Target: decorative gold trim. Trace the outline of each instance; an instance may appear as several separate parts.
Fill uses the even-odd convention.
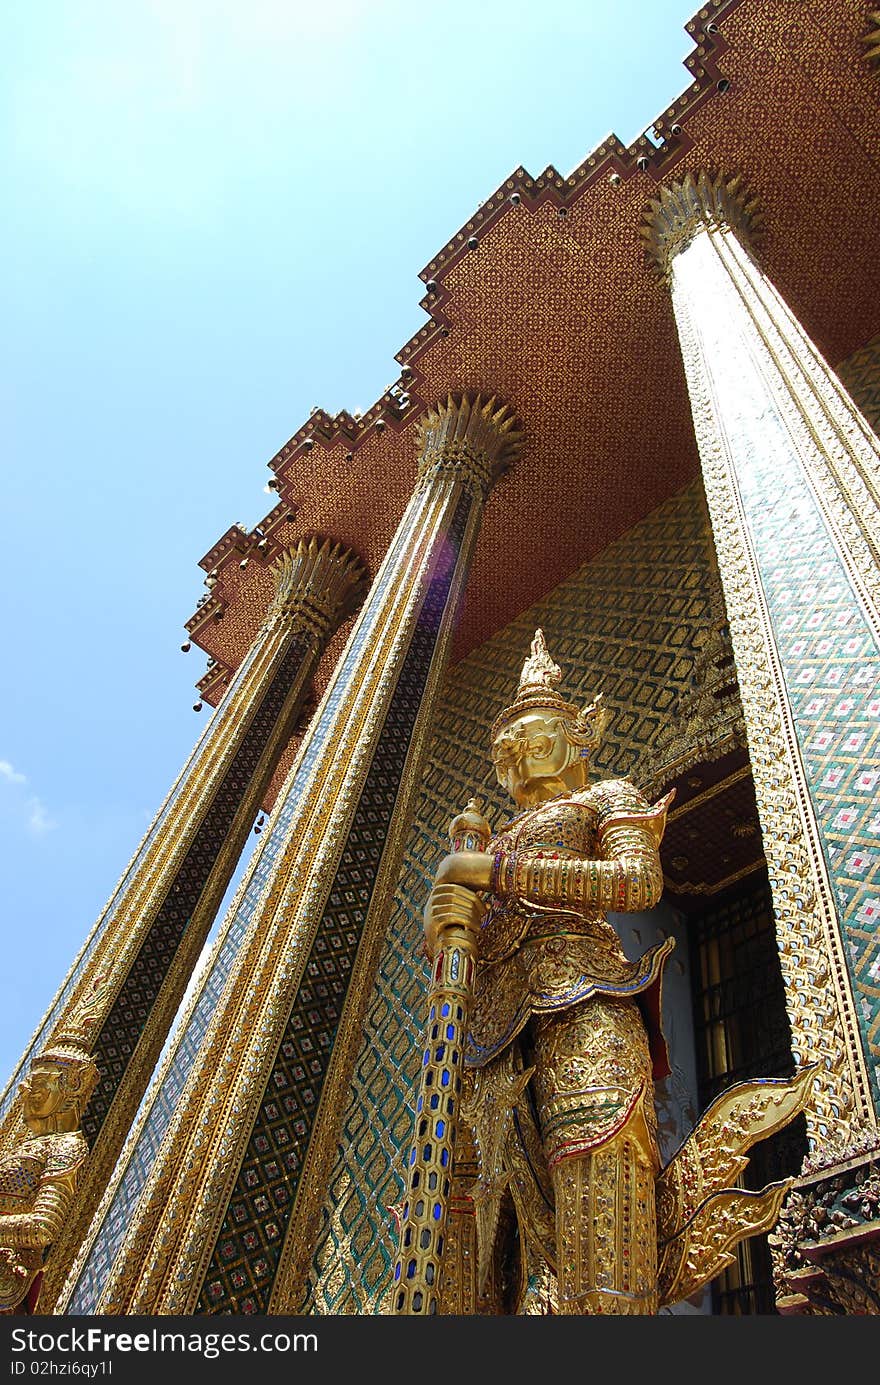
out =
[[[664,889],[668,889],[673,895],[685,894],[700,896],[711,896],[717,894],[750,875],[758,870],[766,869],[766,862],[762,858],[717,882],[710,885],[704,882],[676,881],[664,874]]]
[[[675,256],[686,249],[701,230],[720,227],[731,227],[747,245],[759,232],[763,215],[757,198],[747,192],[739,175],[721,174],[716,176],[701,170],[695,177],[689,171],[682,181],[660,186],[658,199],[651,200],[645,213],[640,231],[648,257],[660,278],[670,283],[672,266]]]
[[[732,234],[720,234],[709,237],[753,325],[762,348],[774,369],[761,371],[772,391],[798,455],[804,475],[878,642],[880,638],[880,450],[878,438],[782,300]]]
[[[210,1183],[199,1191],[199,1203],[187,1238],[176,1260],[185,1267],[178,1282],[168,1272],[160,1288],[160,1312],[190,1313],[195,1310],[228,1202],[238,1176],[251,1128],[264,1095],[263,1082],[282,1039],[292,1005],[309,963],[327,889],[335,876],[347,838],[346,828],[363,790],[372,756],[356,751],[371,748],[385,718],[394,690],[394,680],[387,675],[402,661],[411,638],[417,610],[411,605],[395,628],[394,654],[381,663],[383,674],[369,699],[369,719],[362,722],[355,740],[351,763],[357,765],[355,774],[329,802],[317,801],[318,825],[306,839],[305,846],[321,856],[320,867],[310,874],[307,865],[298,863],[301,884],[307,888],[306,907],[299,910],[299,927],[290,935],[287,945],[294,956],[281,994],[273,958],[267,958],[267,970],[260,979],[262,991],[271,1008],[263,1004],[259,1050],[254,1056],[262,1072],[258,1080],[249,1074],[249,1101],[242,1106],[242,1064],[230,1090],[238,1098],[235,1108],[229,1099],[219,1119],[226,1134],[226,1162],[212,1161]],[[280,899],[292,897],[293,871],[281,888]]]
[[[57,1243],[45,1272],[42,1305],[47,1308],[66,1296],[68,1276],[81,1259],[80,1248],[91,1244],[96,1214],[120,1160],[120,1156],[206,938],[279,759],[289,739],[314,670],[316,658],[305,657],[290,688],[272,734],[266,744],[259,767],[248,786],[200,896],[174,960],[167,973],[90,1153],[86,1171],[65,1228],[64,1238]]]
[[[259,902],[260,927],[255,918],[205,1040],[199,1064],[189,1078],[143,1194],[134,1227],[130,1229],[103,1294],[98,1311],[121,1312],[188,1311],[201,1290],[199,1267],[212,1250],[228,1193],[237,1175],[246,1136],[264,1089],[257,1076],[277,1051],[298,978],[307,963],[315,917],[342,849],[341,835],[326,830],[331,813],[338,823],[351,812],[369,765],[369,750],[390,692],[386,671],[389,651],[399,638],[406,597],[399,578],[387,590],[383,605],[384,623],[378,631],[364,675],[348,689],[336,718],[340,731],[310,774],[274,876]],[[430,529],[437,506],[419,504],[413,509],[417,532],[409,535],[404,554],[410,555],[423,526]],[[195,1256],[182,1282],[169,1284],[175,1255]],[[165,1292],[186,1294],[187,1307],[159,1309]],[[199,1134],[202,1124],[224,1131],[223,1139],[212,1144]],[[288,783],[308,753],[310,737],[304,737]],[[335,686],[332,681],[311,724],[316,728]],[[305,932],[298,924],[301,918],[312,919]],[[251,1044],[256,1051],[248,1067]]]
[[[802,1064],[820,1061],[807,1118],[812,1143],[854,1122],[875,1120],[848,972],[820,841],[771,624],[741,502],[729,442],[717,400],[712,371],[695,318],[695,308],[676,268],[673,261],[672,293],[730,625],[752,757],[752,769],[777,922],[777,936],[795,1049]]]
[[[700,793],[678,806],[673,805],[668,814],[668,822],[673,822],[681,818],[743,780],[752,776],[752,766],[748,763]]]
[[[484,498],[497,478],[511,467],[522,451],[523,435],[512,412],[494,396],[484,401],[482,395],[457,397],[450,394],[445,404],[439,404],[418,424],[417,435],[420,454],[418,465],[419,484],[428,485],[439,471],[450,471],[462,483],[477,489]]]
[[[388,922],[416,797],[420,789],[436,700],[443,682],[456,611],[463,592],[481,521],[481,508],[472,509],[418,715],[400,785],[397,808],[364,929],[320,1102],[269,1304],[269,1313],[301,1313],[306,1279],[320,1230],[320,1213],[326,1199],[327,1181],[337,1150],[339,1128],[345,1112],[344,1102],[363,1037],[362,1021],[386,937]]]
[[[875,72],[880,71],[880,10],[872,10],[869,14],[869,29],[863,36],[862,40],[866,47],[865,56]]]
[[[876,1128],[863,1130],[848,1142],[834,1139],[808,1159],[783,1207],[779,1222],[769,1241],[777,1290],[777,1306],[780,1314],[876,1314],[880,1311],[880,1137]]]
[[[108,979],[98,1030],[105,1023],[174,880],[175,875],[206,816],[261,703],[292,643],[301,635],[303,657],[208,876],[190,920],[95,1139],[64,1230],[46,1265],[42,1303],[47,1309],[54,1305],[72,1268],[113,1173],[158,1058],[253,821],[292,730],[323,644],[316,640],[313,619],[301,622],[302,605],[296,601],[297,580],[317,610],[322,580],[326,586],[325,641],[334,615],[341,620],[362,594],[363,567],[343,546],[317,542],[303,543],[280,573],[284,605],[261,630],[233,685],[214,717],[177,797],[141,852],[142,859],[128,890],[120,898],[73,994],[75,1005],[90,977],[100,970]]]
[[[264,620],[267,629],[284,620],[293,622],[323,648],[331,635],[354,611],[363,599],[366,588],[366,570],[362,562],[340,543],[313,538],[300,540],[294,548],[284,551],[274,566],[276,590]]]
[[[143,1131],[150,1122],[155,1098],[178,1061],[180,1044],[185,1037],[188,1026],[202,998],[201,988],[194,988],[178,1017],[171,1042],[153,1076],[147,1096],[140,1107],[114,1171],[106,1186],[104,1194],[64,1285],[58,1296],[58,1303],[63,1310],[69,1306],[78,1281],[98,1237]],[[229,934],[236,921],[236,915],[252,878],[259,867],[261,855],[270,839],[271,821],[248,864],[247,870],[237,886],[221,928],[212,944],[204,969],[204,975],[208,976],[224,951]]]
[[[378,603],[366,603],[347,648],[359,647],[365,620],[370,638],[340,697],[333,680],[311,725],[320,727],[331,696],[333,729],[299,794],[297,814],[286,830],[281,859],[262,896],[223,997],[206,1036],[200,1058],[185,1087],[98,1305],[98,1312],[188,1312],[198,1302],[202,1281],[242,1160],[266,1079],[289,1018],[290,1007],[309,957],[326,898],[372,759],[373,749],[409,643],[424,582],[460,483],[475,493],[466,458],[459,474],[452,454],[445,465],[429,468],[419,482],[374,586]],[[470,409],[466,417],[484,430],[497,418],[502,439],[497,449],[503,456],[512,427],[506,410]],[[288,784],[306,760],[311,740],[304,738]],[[219,1139],[206,1140],[203,1130],[221,1130]]]

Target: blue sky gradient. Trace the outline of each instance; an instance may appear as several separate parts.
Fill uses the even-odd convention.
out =
[[[536,175],[550,162],[567,174],[612,130],[628,144],[684,89],[693,0],[618,4],[447,0],[419,5],[391,0],[249,0],[248,4],[201,0],[37,0],[6,9],[0,68],[0,147],[6,207],[0,225],[2,320],[0,513],[4,525],[0,684],[0,1082],[2,1087],[201,729],[192,707],[205,656],[180,652],[185,622],[205,588],[197,561],[233,521],[252,527],[271,507],[266,463],[316,406],[365,410],[399,373],[392,355],[424,323],[418,271],[519,163]]]

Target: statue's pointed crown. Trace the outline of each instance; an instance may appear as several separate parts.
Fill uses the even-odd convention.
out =
[[[491,734],[493,742],[503,727],[530,710],[549,710],[571,723],[574,741],[588,751],[599,745],[610,715],[601,704],[601,694],[584,709],[566,699],[556,690],[562,679],[562,670],[550,656],[542,628],[537,628],[532,642],[530,652],[523,664],[515,701],[503,709],[492,725]]]
[[[37,1052],[36,1061],[52,1061],[84,1066],[94,1066],[93,1051],[97,1038],[109,988],[109,978],[102,974],[94,978],[77,1003],[54,1029],[45,1048]]]
[[[524,662],[520,676],[517,699],[528,696],[552,694],[554,700],[563,700],[559,694],[553,693],[553,689],[562,681],[562,669],[550,658],[542,628],[538,628],[532,641],[530,653]]]

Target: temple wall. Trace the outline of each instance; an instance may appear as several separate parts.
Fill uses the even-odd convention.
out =
[[[366,1017],[340,1148],[328,1190],[304,1312],[370,1313],[379,1311],[396,1249],[388,1206],[397,1200],[401,1186],[399,1151],[409,1137],[427,970],[421,951],[421,915],[435,865],[447,849],[447,822],[475,791],[481,793],[489,821],[503,822],[509,807],[494,782],[488,759],[488,727],[512,694],[535,627],[542,626],[571,696],[587,701],[601,691],[613,717],[594,764],[600,777],[627,775],[639,782],[639,764],[660,730],[665,712],[688,681],[694,653],[705,637],[710,617],[707,519],[701,481],[695,481],[450,671],[437,720],[435,740],[395,900],[387,940]],[[663,906],[648,919],[615,919],[626,951],[650,945],[661,927],[682,934],[667,983],[666,1026],[673,1048],[673,1076],[657,1099],[668,1153],[694,1119],[696,1103],[685,932],[675,911]],[[838,369],[841,378],[876,430],[880,422],[880,337],[876,337]],[[874,1011],[880,991],[868,957],[863,962],[862,1008]]]
[[[510,804],[492,780],[488,730],[497,712],[511,699],[536,626],[542,626],[552,655],[563,669],[563,688],[572,699],[587,702],[600,691],[613,716],[594,763],[599,778],[626,775],[639,782],[639,764],[663,724],[664,714],[690,677],[694,652],[704,640],[710,617],[707,516],[701,485],[698,481],[673,498],[450,671],[437,718],[435,739],[393,909],[388,936],[367,1014],[338,1156],[327,1193],[309,1293],[301,1311],[331,1314],[378,1312],[396,1252],[388,1206],[397,1200],[402,1185],[399,1151],[409,1139],[428,969],[421,952],[421,916],[435,866],[448,849],[447,823],[475,791],[482,796],[488,819],[499,826],[510,814]],[[666,1025],[675,1032],[674,1074],[667,1091],[657,1094],[665,1137],[673,1149],[693,1121],[696,1105],[684,936],[671,966]],[[654,942],[657,928],[675,929],[675,913],[662,907],[650,917],[621,919],[624,950],[640,952]]]

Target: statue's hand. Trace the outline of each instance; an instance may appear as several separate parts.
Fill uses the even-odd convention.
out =
[[[442,883],[435,886],[430,895],[424,913],[425,951],[430,961],[434,959],[441,931],[454,928],[470,931],[478,929],[486,906],[478,895],[464,886],[448,883]]]
[[[463,851],[447,855],[440,863],[435,878],[435,886],[444,883],[461,885],[473,890],[489,890],[491,883],[493,860],[492,855],[483,852]]]

